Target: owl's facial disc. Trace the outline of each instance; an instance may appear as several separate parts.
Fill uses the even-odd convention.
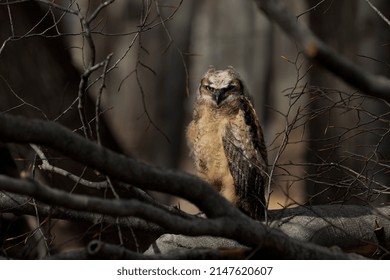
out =
[[[220,107],[225,104],[227,104],[236,99],[240,97],[243,93],[243,86],[238,76],[229,69],[227,70],[221,70],[208,72],[201,82],[199,90],[201,95],[203,99],[213,103],[218,107]]]
[[[222,105],[222,104],[234,99],[238,96],[240,95],[240,88],[238,84],[232,82],[228,84],[221,88],[215,88],[213,84],[207,85],[205,85],[206,90],[211,94],[212,99],[216,104],[218,106]]]

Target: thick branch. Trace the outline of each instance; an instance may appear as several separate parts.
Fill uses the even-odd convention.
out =
[[[72,180],[76,183],[89,187],[97,189],[106,188],[108,187],[108,182],[104,181],[94,182],[86,180],[69,172],[69,171],[62,169],[50,164],[49,161],[43,152],[37,145],[32,144],[30,145],[36,153],[38,157],[43,161],[39,166],[40,169],[59,174],[68,178]],[[175,214],[180,214],[184,216],[187,215],[183,212],[178,210],[177,208],[168,206],[160,203],[153,199],[150,195],[143,191],[139,189],[124,183],[119,182],[115,182],[115,186],[119,188],[122,192],[126,192],[127,197],[131,197],[140,201],[146,202],[152,205],[169,211]]]
[[[243,216],[241,220],[237,215],[218,218],[219,219],[204,219],[198,218],[191,220],[187,220],[181,217],[175,216],[170,213],[162,213],[162,210],[138,201],[132,200],[107,200],[79,195],[69,194],[63,191],[49,188],[30,180],[15,179],[0,175],[0,188],[9,191],[30,195],[41,201],[49,202],[55,205],[64,206],[80,211],[91,212],[96,212],[109,215],[128,216],[134,215],[162,226],[171,232],[192,235],[202,235],[221,236],[233,239],[252,247],[258,247],[261,254],[273,257],[281,258],[324,259],[331,259],[358,258],[354,255],[350,255],[340,252],[333,252],[326,248],[313,244],[292,239],[278,230],[269,229],[260,223]]]
[[[1,191],[0,194],[0,213],[12,213],[18,215],[29,215],[34,216],[38,214],[40,218],[52,217],[50,218],[59,219],[70,220],[95,224],[99,223],[116,224],[120,225],[121,227],[130,228],[146,231],[159,235],[166,232],[163,228],[155,224],[147,222],[141,219],[134,217],[130,218],[126,217],[113,218],[113,217],[96,213],[76,211],[60,207],[53,207],[45,204],[41,204],[34,206],[30,197]]]
[[[217,234],[222,225],[220,221],[216,220],[213,221],[194,217],[192,219],[171,213],[165,210],[134,199],[129,200],[105,199],[83,195],[71,194],[61,190],[51,188],[29,179],[25,180],[20,179],[16,179],[2,175],[0,175],[0,189],[5,191],[17,193],[33,197],[38,200],[47,204],[63,207],[74,210],[109,215],[113,217],[126,217],[133,216],[138,217],[159,225],[173,232],[188,234],[203,234],[206,232],[213,234],[213,227],[217,228]]]
[[[297,19],[287,8],[282,0],[255,0],[258,6],[268,17],[282,28],[287,35],[293,39],[304,49],[306,56],[318,62],[325,68],[336,75],[349,84],[361,91],[369,95],[390,101],[390,81],[384,77],[374,75],[360,68],[328,46],[313,34],[309,28],[297,20]]]
[[[381,257],[382,254],[388,255],[390,250],[390,207],[386,206],[374,208],[369,206],[351,205],[320,205],[309,207],[299,207],[277,211],[273,211],[272,220],[270,226],[278,228],[293,238],[307,242],[311,242],[325,246],[337,246],[346,251],[355,252],[370,257]],[[379,229],[383,233],[382,240],[379,240],[377,234]]]
[[[4,176],[0,177],[1,187],[4,190],[33,196],[38,200],[60,206],[82,211],[102,213],[114,216],[137,216],[159,225],[172,232],[190,235],[204,235],[219,236],[232,239],[251,247],[260,247],[262,252],[270,252],[280,258],[323,259],[337,259],[356,258],[356,256],[337,252],[333,252],[326,248],[313,244],[292,239],[280,231],[266,227],[262,223],[252,220],[236,209],[205,183],[197,178],[188,174],[156,168],[115,153],[80,136],[72,133],[67,129],[57,124],[38,120],[29,120],[23,117],[17,117],[4,114],[0,116],[0,136],[3,141],[22,143],[33,143],[43,145],[54,149],[81,163],[94,168],[104,174],[142,188],[155,190],[183,197],[191,201],[207,214],[209,219],[198,218],[191,220],[145,203],[134,200],[105,200],[97,198],[70,194],[40,185],[33,181],[14,179]]]
[[[308,208],[301,207],[289,209],[270,211],[271,227],[280,229],[288,236],[304,242],[312,242],[325,246],[338,246],[343,249],[364,253],[368,256],[376,251],[380,245],[389,250],[390,240],[390,220],[387,218],[390,212],[390,207],[375,208],[360,206],[332,206],[326,205],[324,206],[315,206]],[[167,231],[154,223],[150,223],[138,218],[120,218],[116,219],[106,215],[71,210],[60,207],[52,207],[42,204],[36,205],[36,209],[31,203],[31,199],[24,196],[2,192],[0,192],[0,211],[4,213],[13,213],[19,215],[36,215],[38,210],[38,216],[80,221],[94,224],[102,222],[112,224],[118,224],[122,227],[137,229],[160,235]],[[207,243],[188,237],[180,244],[176,243],[181,239],[175,238],[171,241],[164,239],[160,241],[163,247],[159,249],[164,254],[176,248],[185,248],[192,249],[198,247],[213,249],[220,247],[237,247],[233,244],[219,243],[220,239],[205,238],[212,241]],[[383,244],[379,244],[375,234],[376,227],[382,228],[385,235]],[[209,247],[210,243],[215,247]]]
[[[182,197],[194,203],[210,217],[226,215],[233,211],[236,212],[234,208],[207,184],[196,177],[185,173],[153,167],[143,163],[116,153],[87,140],[76,134],[71,133],[69,130],[58,124],[37,120],[28,120],[23,117],[10,116],[5,114],[0,116],[0,138],[4,141],[20,143],[33,143],[52,148],[66,155],[79,162],[89,166],[107,175],[135,186],[142,188],[166,193]]]

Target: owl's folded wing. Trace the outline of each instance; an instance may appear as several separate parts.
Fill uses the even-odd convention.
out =
[[[225,154],[228,160],[229,169],[234,181],[236,194],[238,198],[237,207],[247,215],[257,220],[260,220],[264,218],[265,201],[264,192],[266,181],[266,171],[263,170],[263,166],[256,156],[260,154],[250,149],[254,149],[252,145],[247,145],[250,147],[244,147],[243,141],[239,141],[237,135],[236,130],[228,127],[223,138],[222,137]]]

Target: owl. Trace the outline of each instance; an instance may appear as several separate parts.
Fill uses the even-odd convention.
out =
[[[250,98],[239,75],[233,68],[229,67],[225,70],[218,70],[210,67],[201,81],[197,98],[194,105],[193,118],[186,131],[186,138],[199,176],[213,186],[223,196],[243,212],[252,218],[259,220],[264,219],[265,199],[264,191],[267,180],[267,153],[262,130]]]

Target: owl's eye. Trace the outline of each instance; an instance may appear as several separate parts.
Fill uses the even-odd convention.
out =
[[[236,79],[232,80],[230,84],[228,86],[226,90],[229,91],[233,90],[238,91],[243,91],[243,86],[240,80]]]
[[[232,90],[236,88],[236,85],[230,84],[226,89],[226,91],[228,91]]]
[[[213,88],[207,85],[205,85],[205,89],[209,91],[213,91]]]

